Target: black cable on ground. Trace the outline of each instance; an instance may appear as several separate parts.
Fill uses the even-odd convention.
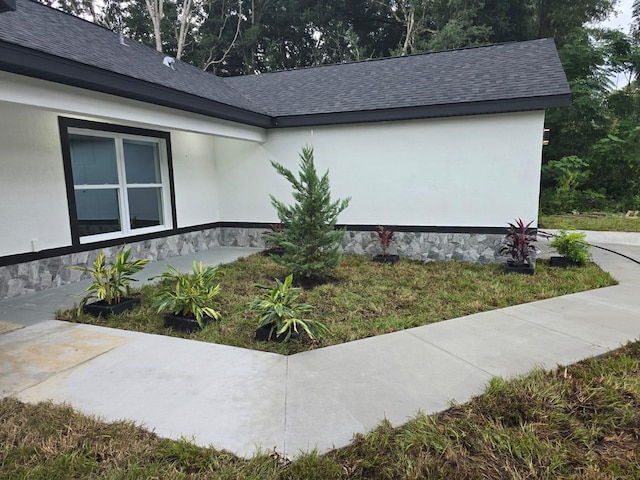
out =
[[[629,260],[639,265],[640,265],[640,261],[637,260],[629,256],[619,252],[603,247],[596,245],[591,244],[583,242],[591,247],[600,249],[608,252],[613,253]],[[553,237],[558,236],[551,233],[538,230],[537,234],[541,234],[547,238],[547,239]]]

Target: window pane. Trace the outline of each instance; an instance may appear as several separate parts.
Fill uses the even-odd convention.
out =
[[[116,159],[116,152],[114,139],[73,134],[69,135],[73,180],[75,185],[89,185],[118,184],[118,177]]]
[[[128,191],[130,224],[132,229],[149,227],[163,224],[162,215],[161,188],[130,188]]]
[[[158,144],[153,142],[127,140],[123,140],[123,144],[124,152],[127,183],[161,183],[158,149]]]
[[[112,232],[116,232],[121,230],[121,223],[118,200],[118,189],[99,189],[97,190],[75,190],[76,205],[80,236],[84,236]]]

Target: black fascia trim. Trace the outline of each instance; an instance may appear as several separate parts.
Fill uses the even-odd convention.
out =
[[[118,96],[157,105],[204,115],[210,117],[241,123],[247,125],[265,128],[273,126],[273,119],[267,115],[243,109],[149,82],[41,52],[6,42],[0,41],[0,68],[9,72]]]
[[[279,128],[302,127],[314,126],[406,120],[501,113],[542,110],[553,107],[562,107],[570,105],[570,93],[565,94],[537,97],[462,103],[374,110],[285,116],[275,118],[275,126]]]
[[[79,225],[75,200],[71,158],[69,146],[68,128],[80,128],[84,129],[159,138],[165,141],[167,152],[167,166],[169,174],[169,184],[172,221],[172,229],[159,232],[161,238],[167,232],[175,231],[177,227],[177,215],[170,133],[164,131],[97,122],[59,116],[58,121],[62,153],[70,223],[72,246],[77,247],[84,244],[80,244]],[[133,238],[137,238],[141,236],[126,236],[115,240],[114,245]],[[101,242],[87,244],[94,245]]]

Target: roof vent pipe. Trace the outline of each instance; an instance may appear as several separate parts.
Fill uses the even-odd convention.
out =
[[[121,30],[119,33],[119,37],[120,45],[127,46],[128,46],[125,42],[125,38],[123,33]]]
[[[0,0],[0,13],[1,13],[9,11],[15,11],[16,9],[16,0]]]
[[[173,57],[167,56],[166,56],[163,61],[163,64],[168,67],[169,67],[173,70],[175,70],[174,63],[175,65],[175,60]]]

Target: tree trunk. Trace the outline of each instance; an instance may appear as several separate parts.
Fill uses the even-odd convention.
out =
[[[150,16],[152,21],[154,33],[156,51],[163,52],[162,44],[161,21],[163,17],[163,0],[145,0],[146,5]]]
[[[180,24],[178,37],[176,58],[179,60],[181,58],[185,45],[188,26],[190,25],[191,20],[191,16],[192,0],[184,0],[180,20]]]

